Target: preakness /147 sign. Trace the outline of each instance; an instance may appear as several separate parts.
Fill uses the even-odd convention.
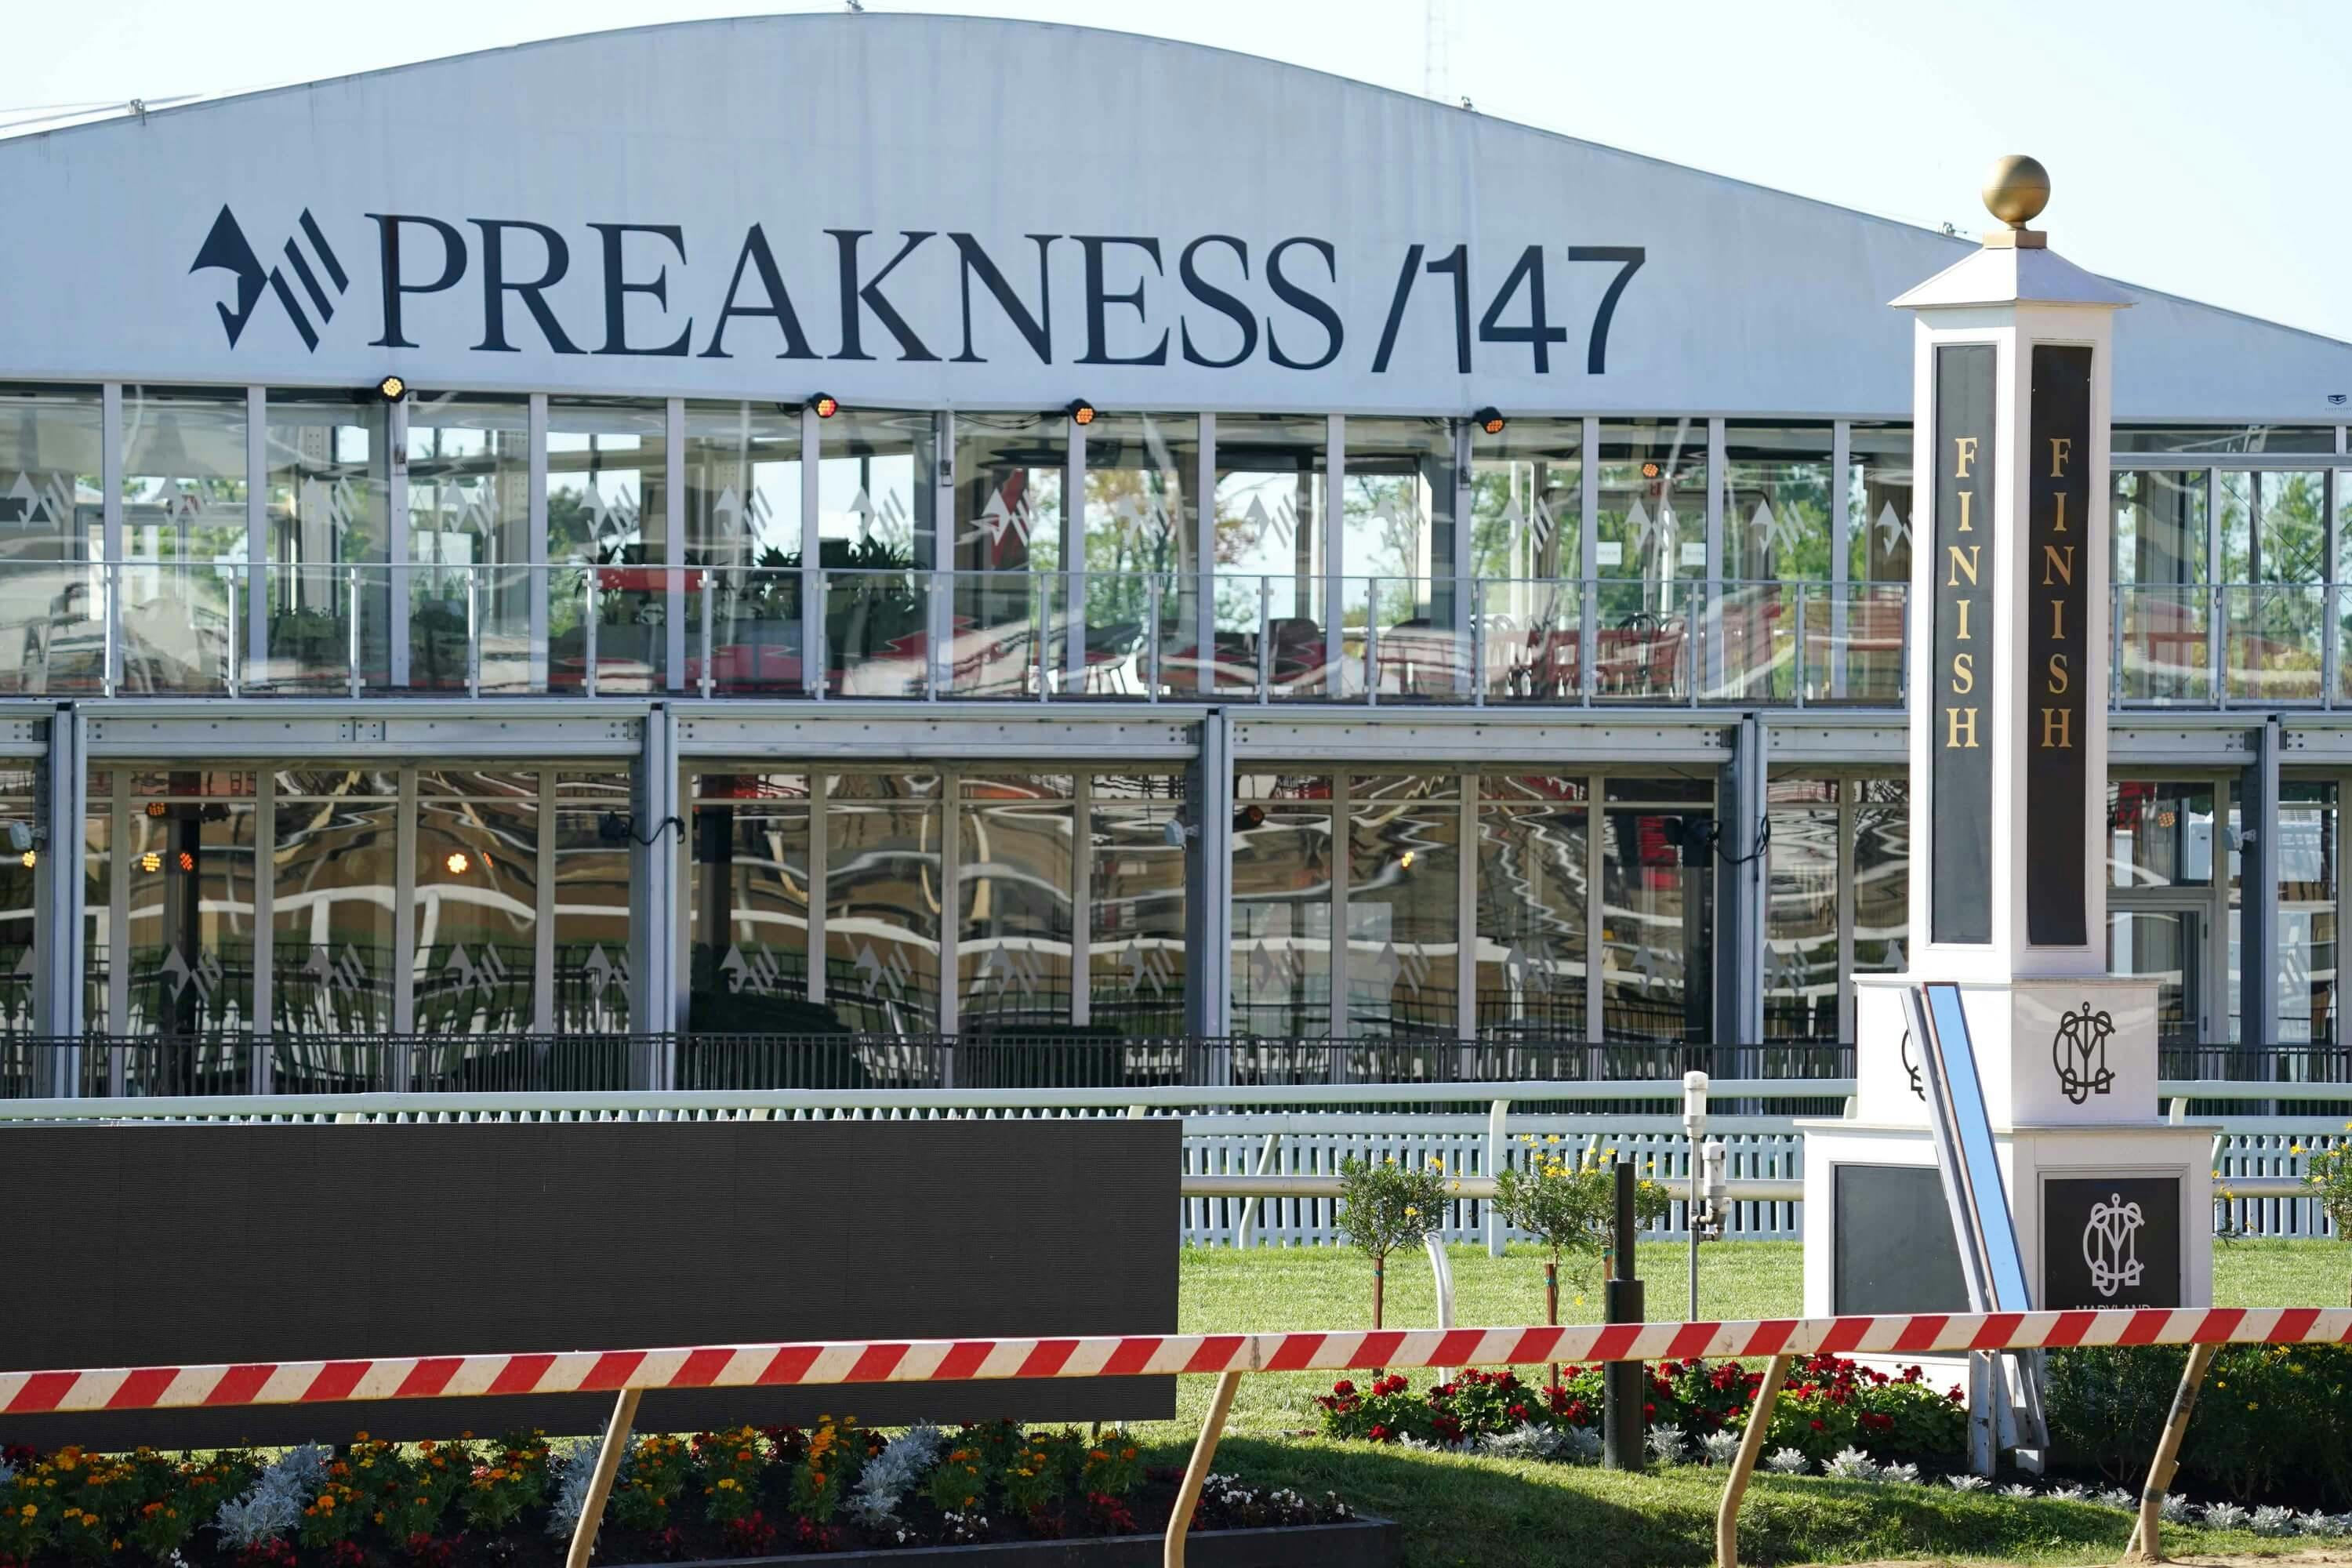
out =
[[[313,353],[358,292],[360,326],[370,347],[627,357],[990,363],[982,332],[1010,346],[994,354],[1045,364],[1322,370],[1354,353],[1372,375],[1389,374],[1416,296],[1440,300],[1457,374],[1509,353],[1517,371],[1606,374],[1611,328],[1620,300],[1647,259],[1643,246],[1527,246],[1515,251],[1493,292],[1474,285],[1468,243],[1410,243],[1374,263],[1393,279],[1379,322],[1347,321],[1336,289],[1350,258],[1329,238],[1296,235],[1257,246],[1232,233],[1189,236],[1027,233],[1009,244],[961,231],[826,227],[800,232],[755,221],[720,234],[690,233],[683,224],[595,222],[563,226],[535,220],[365,212],[358,244],[339,222],[340,243],[306,207],[283,242],[254,235],[223,205],[189,269],[226,275],[215,306],[227,347],[235,349],[260,314],[274,314]],[[471,300],[462,335],[419,325],[418,301],[446,293]],[[1600,290],[1570,315],[1556,268],[1592,268]],[[1075,281],[1081,310],[1057,318],[1053,300],[1057,276],[1066,294]]]

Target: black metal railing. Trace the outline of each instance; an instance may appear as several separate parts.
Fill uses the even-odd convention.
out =
[[[1721,1079],[1822,1079],[1852,1076],[1853,1049],[1833,1043],[1734,1046],[1531,1040],[1353,1039],[1118,1035],[1109,1028],[992,1029],[951,1036],[807,1033],[370,1035],[0,1037],[0,1098],[346,1093],[380,1090],[552,1092],[625,1089],[658,1082],[681,1089],[1119,1088],[1186,1085],[1289,1086],[1671,1080],[1694,1068]],[[1835,1112],[1838,1098],[1812,1096],[1773,1102],[1806,1114]],[[1657,1110],[1656,1103],[1578,1100],[1592,1109]]]

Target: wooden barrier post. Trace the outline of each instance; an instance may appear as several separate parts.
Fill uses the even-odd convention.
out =
[[[1794,1358],[1783,1354],[1771,1359],[1749,1411],[1741,1441],[1717,1513],[1717,1568],[1738,1568],[1736,1528],[1738,1510],[1755,1465],[1761,1455],[1779,1393]]]
[[[1208,1412],[1173,1504],[1163,1539],[1163,1568],[1184,1568],[1187,1533],[1224,1425],[1243,1375],[1238,1370],[1220,1373]],[[584,1568],[584,1564],[568,1564],[566,1568]]]
[[[2126,1562],[2149,1563],[2163,1562],[2160,1542],[2160,1510],[2166,1492],[2175,1475],[2180,1445],[2202,1381],[2220,1347],[2212,1343],[2193,1344],[2176,1393],[2140,1499],[2137,1522],[2126,1551]]]
[[[601,1519],[624,1456],[642,1391],[634,1387],[624,1389],[617,1397],[597,1455],[593,1474],[567,1555],[566,1568],[588,1568]]]

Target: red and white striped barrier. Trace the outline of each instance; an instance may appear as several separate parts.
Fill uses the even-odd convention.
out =
[[[0,1411],[11,1414],[248,1405],[638,1390],[1373,1369],[1853,1353],[1899,1355],[2094,1345],[2352,1342],[2352,1309],[2200,1309],[1896,1316],[1415,1331],[740,1344],[650,1350],[496,1354],[0,1373]]]

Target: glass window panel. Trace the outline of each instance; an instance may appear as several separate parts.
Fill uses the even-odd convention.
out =
[[[1767,793],[1769,843],[1763,991],[1765,1037],[1769,1040],[1834,1041],[1840,1037],[1837,910],[1840,870],[1838,780],[1783,779],[1770,782]]]
[[[1090,1017],[1094,1026],[1129,1036],[1174,1036],[1183,1031],[1187,963],[1185,850],[1169,840],[1168,828],[1181,818],[1183,779],[1177,774],[1138,780],[1094,779],[1090,841],[1089,964]]]
[[[1603,813],[1601,847],[1602,1035],[1608,1040],[1669,1042],[1711,1038],[1714,858],[1706,829],[1712,824],[1712,808],[1692,801],[1678,807],[1643,809],[1612,806]],[[1633,796],[1671,793],[1679,780],[1654,785],[1644,781],[1625,793]],[[1620,783],[1610,782],[1613,799]]]
[[[1216,690],[1255,689],[1262,666],[1276,695],[1320,694],[1326,689],[1328,649],[1323,526],[1326,507],[1328,422],[1318,416],[1220,416],[1216,430],[1214,516],[1216,558],[1214,684]]]
[[[2324,472],[2275,470],[2222,470],[2219,476],[2223,584],[2317,584],[2325,579],[2326,562]]]
[[[0,385],[0,562],[94,560],[103,554],[102,396],[100,387]]]
[[[2107,790],[2110,873],[2114,887],[2210,886],[2213,878],[2214,788],[2210,783],[2111,781]]]
[[[256,908],[255,811],[250,800],[182,800],[147,802],[131,819],[129,929],[130,959],[128,1032],[135,1034],[196,1034],[252,1028],[253,931]],[[192,794],[201,781],[194,775],[173,775],[176,794]]]
[[[37,884],[41,848],[19,852],[0,850],[0,1034],[29,1033],[33,1027],[33,959],[37,947]],[[38,822],[35,810],[35,777],[29,770],[0,766],[0,822],[22,823],[30,827]]]
[[[1832,427],[1829,425],[1780,426],[1736,420],[1727,422],[1723,485],[1725,558],[1721,575],[1729,582],[1827,582],[1831,576],[1831,509],[1833,471]]]
[[[411,561],[430,564],[410,573],[412,682],[440,690],[464,688],[468,611],[479,647],[479,677],[484,691],[543,691],[547,679],[544,653],[533,634],[534,580],[544,559],[530,534],[530,502],[529,408],[524,399],[424,393],[411,402],[406,445]],[[561,625],[576,629],[578,578],[567,574],[561,588],[549,592],[550,614],[561,608]]]
[[[685,471],[686,563],[728,570],[798,566],[801,554],[801,410],[797,405],[689,401],[685,405],[684,451]]]
[[[954,425],[955,526],[953,565],[961,572],[1057,571],[1062,562],[1063,491],[1066,472],[1070,426],[1066,415],[958,414]]]
[[[1198,689],[1198,417],[1190,415],[1100,414],[1086,430],[1085,606],[1087,668],[1082,688],[1087,691],[1132,696],[1149,686],[1151,641],[1156,629],[1160,685],[1165,691]],[[1150,624],[1156,601],[1158,627]]]
[[[1401,578],[1421,583],[1454,578],[1454,517],[1455,478],[1453,430],[1449,420],[1369,418],[1349,419],[1345,437],[1345,481],[1342,496],[1342,571],[1349,577]]]
[[[610,805],[598,802],[575,803],[560,800],[554,821],[553,959],[553,1027],[557,1033],[625,1032],[630,1026],[630,844],[607,838],[602,826]]]
[[[272,1028],[294,1036],[389,1032],[394,1026],[393,999],[396,978],[394,925],[396,895],[396,798],[370,799],[354,793],[320,790],[324,798],[302,799],[281,795],[276,799],[272,903]],[[323,778],[299,782],[327,784]]]
[[[2208,574],[2208,473],[2204,470],[2124,470],[2114,472],[2112,515],[2113,577],[2117,584],[2174,586],[2204,584]]]
[[[389,547],[389,407],[381,402],[357,403],[348,395],[272,391],[267,395],[267,659],[255,678],[271,686],[346,688],[349,679],[351,616],[359,615],[361,669],[370,686],[387,682],[393,593],[384,563]],[[467,626],[461,611],[454,622],[426,583],[410,606],[412,645],[421,648],[427,671],[454,657],[457,687],[463,687]],[[354,581],[348,568],[363,567]]]
[[[247,405],[243,389],[224,392],[124,387],[123,520],[125,556],[134,560],[242,564],[247,560]]]
[[[2334,992],[2336,976],[2335,865],[2337,845],[2336,785],[2331,782],[2288,781],[2282,783],[2279,816],[2277,982],[2280,1040],[2286,1042],[2334,1042],[2337,1037]]]
[[[1654,424],[1603,424],[1601,434],[1596,574],[1604,581],[1604,616],[1621,601],[1634,609],[1680,608],[1679,601],[1632,588],[1610,588],[1608,580],[1652,584],[1706,576],[1706,491],[1707,481],[1707,436],[1706,421],[1685,419]]]
[[[1361,792],[1351,787],[1349,889],[1349,1034],[1357,1037],[1458,1036],[1456,961],[1459,951],[1459,840],[1458,781],[1451,776],[1370,779]]]
[[[111,903],[113,827],[110,803],[101,790],[89,795],[84,824],[83,1002],[85,1021],[94,1030],[113,1030],[121,1026],[110,1018],[110,965],[121,958],[114,950]]]
[[[1480,806],[1476,930],[1477,1028],[1481,1038],[1519,1038],[1547,1042],[1581,1040],[1585,1035],[1588,924],[1590,814],[1581,780],[1491,777],[1482,780],[1482,792],[1497,795],[1496,784],[1517,784],[1518,791]],[[1545,798],[1544,785],[1573,785]]]
[[[547,442],[547,559],[551,562],[593,563],[621,569],[596,574],[598,689],[606,691],[646,691],[661,688],[667,662],[667,574],[648,569],[666,563],[666,407],[662,403],[608,399],[557,399],[550,401]],[[585,586],[566,576],[551,588],[550,631],[551,679],[559,686],[579,687],[586,664]]]
[[[1913,431],[1910,425],[1856,421],[1849,426],[1848,472],[1849,576],[1852,583],[1908,583],[1910,579],[1913,507]]]
[[[942,898],[940,876],[941,806],[938,774],[842,774],[833,777],[827,806],[826,992],[833,1012],[857,1032],[919,1036],[937,1029]]]
[[[958,807],[960,839],[959,1020],[966,1030],[1065,1026],[1070,1021],[1074,805],[1067,778],[1045,781],[1042,789],[1026,778],[966,779],[965,798]]]
[[[2191,426],[2118,425],[2111,434],[2114,453],[2333,453],[2336,449],[2336,428],[2328,426]]]
[[[821,563],[828,567],[928,567],[936,564],[930,554],[935,497],[936,433],[932,416],[924,412],[843,409],[819,426],[819,522]]]
[[[1854,809],[1854,855],[1852,873],[1854,886],[1853,973],[1900,973],[1907,970],[1909,838],[1908,832],[1908,781],[1900,777],[1857,780],[1857,803]]]
[[[689,906],[690,1020],[695,1030],[717,1033],[789,1032],[820,1023],[807,1005],[811,821],[807,779],[798,774],[703,774],[696,780]]]
[[[422,773],[417,810],[413,973],[415,1030],[422,1034],[526,1033],[534,1028],[539,820],[535,774],[513,774],[499,799],[424,795]]]
[[[1512,420],[1499,437],[1473,432],[1471,572],[1481,577],[1519,583],[1578,578],[1580,574],[1582,432],[1581,420]],[[1507,608],[1490,593],[1487,604],[1498,612]]]
[[[1235,827],[1233,850],[1232,1023],[1236,1033],[1254,1036],[1327,1037],[1331,1033],[1330,904],[1333,862],[1331,780],[1328,775],[1243,774],[1236,775],[1236,795],[1244,801],[1269,802],[1256,826]]]

